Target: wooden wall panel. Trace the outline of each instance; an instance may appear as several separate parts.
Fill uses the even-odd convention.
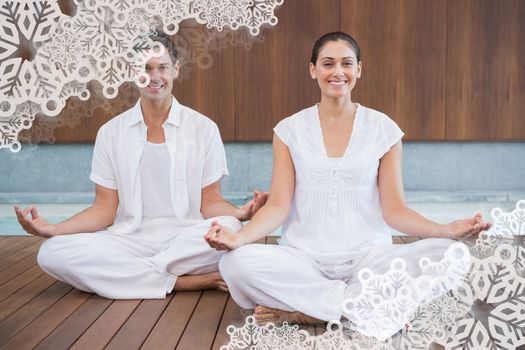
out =
[[[320,99],[318,86],[310,77],[308,69],[312,46],[317,38],[328,31],[339,30],[339,0],[285,0],[284,5],[275,11],[279,21],[276,27],[263,30],[264,43],[255,45],[248,51],[242,48],[235,48],[235,91],[236,141],[271,141],[274,125],[283,118],[312,105]]]
[[[405,139],[414,140],[443,140],[445,135],[445,93],[446,61],[446,0],[341,0],[341,29],[355,38],[361,47],[363,67],[361,79],[357,83],[353,96],[353,100],[383,112],[395,120],[406,134]]]
[[[308,73],[310,50],[316,38],[329,31],[344,30],[356,38],[363,50],[363,74],[354,91],[353,100],[386,113],[399,123],[409,140],[525,140],[525,63],[525,0],[286,0],[276,11],[279,22],[277,26],[263,29],[264,42],[254,42],[250,51],[239,45],[212,52],[214,64],[208,70],[193,65],[188,78],[175,83],[174,93],[181,102],[216,120],[225,141],[271,141],[273,127],[279,120],[319,101],[319,89]],[[33,128],[20,134],[21,141],[42,142],[93,142],[98,128],[107,120],[133,105],[139,95],[136,90],[127,85],[116,100],[107,100],[95,92],[88,102],[72,100],[58,118],[39,118]],[[75,13],[73,0],[58,0],[63,12],[71,15]],[[29,47],[23,44],[22,54],[29,57]]]
[[[525,0],[464,0],[460,1],[448,0],[448,38],[447,103],[446,136],[447,140],[525,140]]]
[[[69,98],[64,108],[58,116],[50,118],[37,117],[34,124],[33,128],[29,130],[32,141],[38,141],[44,136],[49,134],[49,129],[53,130],[54,138],[57,143],[89,143],[94,142],[99,128],[107,121],[125,111],[133,106],[137,100],[139,96],[138,90],[134,83],[129,82],[122,85],[119,90],[119,94],[113,99],[107,99],[102,93],[100,84],[92,81],[89,85],[91,95],[88,101],[82,101],[75,97]],[[43,138],[42,142],[47,142]]]
[[[191,71],[189,79],[179,80],[174,84],[174,95],[179,102],[194,109],[210,118],[216,122],[220,130],[222,138],[224,142],[235,140],[235,118],[234,95],[234,47],[229,44],[226,48],[219,52],[213,52],[212,57],[213,63],[209,69],[203,69],[194,64]]]

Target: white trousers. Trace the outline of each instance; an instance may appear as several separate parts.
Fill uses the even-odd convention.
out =
[[[180,227],[171,218],[154,218],[144,219],[139,230],[126,234],[119,234],[106,230],[93,233],[82,233],[52,237],[43,243],[37,257],[38,263],[43,270],[55,278],[86,292],[96,293],[101,296],[114,299],[163,299],[174,287],[178,276],[189,274],[200,274],[218,271],[218,263],[223,253],[210,247],[203,238],[210,226],[211,221],[217,221],[223,225],[238,231],[242,224],[234,217],[223,216],[206,220],[192,226]]]
[[[306,253],[290,246],[254,244],[246,245],[225,254],[220,261],[219,268],[234,300],[243,308],[252,309],[256,304],[287,311],[299,311],[307,315],[326,321],[340,320],[343,313],[343,302],[346,298],[357,296],[362,289],[357,273],[364,268],[368,268],[376,274],[385,274],[391,267],[392,259],[401,258],[406,261],[406,272],[413,276],[421,275],[420,259],[426,257],[433,261],[440,261],[449,247],[457,241],[445,239],[425,239],[410,244],[396,245],[381,245],[355,255],[350,254],[347,264],[316,261]],[[464,266],[460,272],[461,276],[455,282],[466,274],[468,267]],[[467,251],[466,261],[471,261]]]

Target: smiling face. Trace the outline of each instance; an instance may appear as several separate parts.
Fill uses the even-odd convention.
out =
[[[178,60],[174,63],[170,55],[166,50],[162,56],[158,57],[153,57],[148,60],[145,65],[145,72],[150,76],[150,81],[148,85],[140,89],[141,94],[141,98],[154,102],[159,102],[167,100],[171,100],[173,84],[174,79],[176,79],[179,73],[179,69],[180,65]]]
[[[358,62],[355,51],[346,41],[343,40],[327,41],[320,50],[315,65],[310,62],[310,73],[313,79],[317,79],[318,84],[321,90],[323,96],[338,98],[347,96],[350,97],[351,92],[355,85],[357,80],[361,75],[361,62]]]

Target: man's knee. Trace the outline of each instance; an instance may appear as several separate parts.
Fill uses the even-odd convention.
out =
[[[221,216],[216,218],[212,219],[212,221],[217,221],[223,226],[227,227],[232,230],[236,231],[240,229],[242,227],[242,223],[236,218],[232,216]]]
[[[64,245],[64,241],[66,237],[57,236],[48,239],[43,242],[39,250],[37,257],[37,262],[41,269],[47,272],[52,274],[56,273],[58,269],[62,269],[66,264],[64,264],[63,259],[64,255],[61,251]]]

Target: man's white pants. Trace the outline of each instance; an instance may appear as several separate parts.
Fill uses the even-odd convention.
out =
[[[209,230],[211,221],[215,221],[234,230],[238,230],[242,225],[236,218],[223,216],[206,220],[194,225],[182,227],[176,225],[172,218],[156,218],[144,219],[139,230],[126,234],[119,234],[106,230],[93,233],[83,233],[52,237],[42,244],[37,259],[41,268],[50,275],[83,291],[95,293],[104,297],[116,299],[149,299],[164,298],[174,287],[178,276],[189,274],[201,274],[217,271],[220,258],[225,253],[211,248],[204,239],[205,233]]]

